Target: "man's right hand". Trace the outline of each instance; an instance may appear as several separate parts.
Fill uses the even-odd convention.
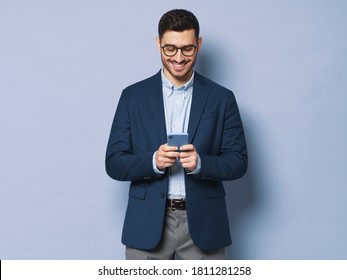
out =
[[[178,147],[173,146],[169,146],[166,144],[162,145],[161,145],[158,150],[155,157],[156,165],[159,170],[162,170],[173,165],[175,162],[177,157],[178,159],[180,154],[178,151]]]

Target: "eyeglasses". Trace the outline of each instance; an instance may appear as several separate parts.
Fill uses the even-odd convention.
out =
[[[166,56],[171,57],[175,56],[177,54],[178,50],[181,50],[182,54],[185,56],[189,57],[194,55],[196,51],[197,47],[198,46],[193,45],[189,45],[181,47],[177,47],[173,45],[163,45],[165,46],[161,46],[161,47],[163,51]]]

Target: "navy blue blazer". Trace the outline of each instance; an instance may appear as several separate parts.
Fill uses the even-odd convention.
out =
[[[126,88],[121,95],[113,121],[106,153],[106,170],[109,176],[116,180],[125,181],[131,181],[127,209],[123,228],[122,241],[125,245],[140,249],[151,249],[156,247],[160,242],[163,230],[168,188],[168,177],[167,173],[163,175],[156,174],[153,169],[152,162],[153,153],[163,144],[167,142],[162,87],[161,73],[159,71],[156,75]],[[245,137],[237,104],[233,93],[229,90],[196,73],[195,74],[192,104],[188,130],[190,143],[194,145],[201,159],[201,171],[194,175],[185,175],[186,195],[186,202],[189,230],[194,243],[202,249],[209,250],[225,247],[231,244],[225,198],[225,192],[222,181],[240,178],[247,170],[247,155]]]

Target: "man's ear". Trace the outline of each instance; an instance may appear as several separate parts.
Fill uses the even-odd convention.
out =
[[[201,48],[202,44],[202,37],[199,37],[198,41],[198,45],[197,50],[199,52]]]
[[[159,54],[161,51],[161,45],[159,37],[156,37],[156,43]]]

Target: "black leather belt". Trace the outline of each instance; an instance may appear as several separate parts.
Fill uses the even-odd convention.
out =
[[[171,208],[172,211],[179,210],[186,210],[186,201],[183,199],[167,199],[167,204],[166,202],[167,207]]]

